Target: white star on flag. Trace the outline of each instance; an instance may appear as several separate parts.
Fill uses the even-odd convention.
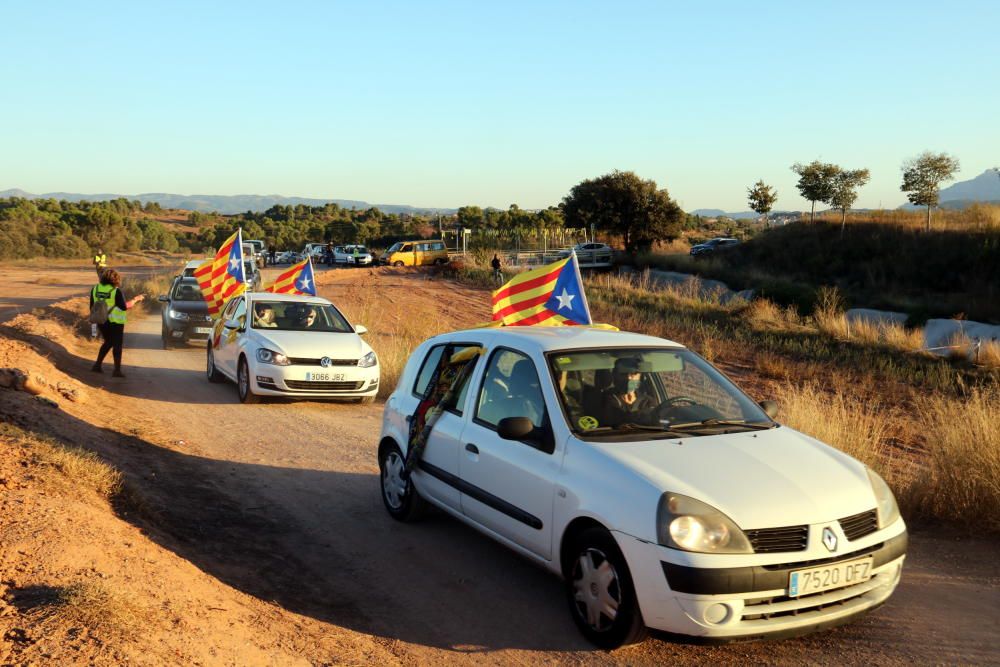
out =
[[[235,257],[234,257],[230,259],[230,271],[235,271],[238,269],[239,265],[239,259]]]
[[[572,295],[568,293],[567,289],[564,287],[561,295],[556,295],[557,300],[558,298],[559,304],[557,310],[560,310],[565,307],[571,309],[571,302],[575,297],[577,295]]]
[[[310,281],[307,277],[304,277],[299,283],[299,288],[304,291],[308,290]]]

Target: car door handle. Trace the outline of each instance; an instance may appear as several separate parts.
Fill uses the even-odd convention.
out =
[[[467,451],[474,454],[479,454],[479,450],[477,446],[473,444],[469,443],[465,445],[466,452]]]

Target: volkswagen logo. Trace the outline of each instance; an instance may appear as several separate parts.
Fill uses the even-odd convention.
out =
[[[836,551],[838,541],[837,537],[830,527],[824,527],[822,534],[822,542],[830,552]]]
[[[320,360],[320,365],[325,368],[330,366],[332,361],[329,357],[324,356]]]

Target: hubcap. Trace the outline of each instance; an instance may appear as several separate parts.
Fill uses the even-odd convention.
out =
[[[385,458],[382,475],[382,485],[385,498],[390,507],[399,510],[402,506],[407,492],[408,482],[402,478],[402,474],[404,467],[404,463],[401,457],[397,452],[393,451]]]
[[[581,553],[574,567],[573,580],[574,599],[577,611],[589,626],[596,631],[607,631],[616,619],[621,599],[619,580],[616,571],[604,553],[594,548],[589,548]]]

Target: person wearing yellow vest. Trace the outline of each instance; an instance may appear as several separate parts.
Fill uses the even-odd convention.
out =
[[[105,269],[101,275],[101,282],[92,288],[90,296],[91,309],[97,300],[104,301],[108,307],[107,322],[98,325],[103,341],[97,359],[91,370],[101,374],[103,360],[109,351],[113,352],[114,368],[113,377],[125,378],[121,370],[121,362],[124,337],[124,327],[127,321],[127,311],[144,299],[144,295],[139,295],[128,301],[120,288],[121,280],[119,273],[113,269]]]
[[[103,250],[104,249],[99,249],[95,255],[93,261],[98,278],[100,279],[104,270],[107,268],[107,257]]]

